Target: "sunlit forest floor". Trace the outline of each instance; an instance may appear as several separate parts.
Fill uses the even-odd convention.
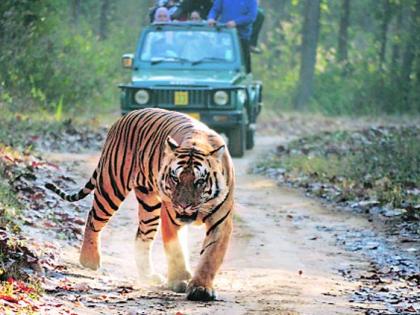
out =
[[[82,269],[78,263],[78,254],[85,217],[91,200],[69,205],[49,194],[43,187],[45,181],[57,180],[68,190],[76,189],[86,181],[97,161],[106,130],[98,120],[80,122],[33,119],[20,115],[2,117],[0,137],[0,204],[1,218],[0,222],[1,274],[0,311],[4,313],[113,314],[298,314],[379,314],[416,313],[420,308],[416,295],[419,284],[419,201],[419,138],[418,121],[408,117],[338,118],[306,114],[265,112],[259,125],[256,148],[241,159],[235,159],[238,185],[236,196],[238,204],[234,236],[229,254],[216,281],[218,300],[213,303],[188,303],[183,295],[172,293],[162,288],[146,288],[136,284],[136,272],[131,247],[135,232],[136,212],[134,198],[128,200],[103,234],[104,267],[97,273]],[[194,267],[202,236],[202,230],[190,229],[192,263]],[[165,260],[160,239],[154,247],[154,260],[159,271],[165,274]],[[367,176],[358,168],[362,164],[370,168]],[[107,124],[119,115],[115,113],[106,117]]]

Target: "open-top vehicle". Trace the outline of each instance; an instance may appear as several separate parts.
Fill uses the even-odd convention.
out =
[[[183,23],[154,24],[147,27],[142,31],[135,54],[125,54],[122,58],[123,67],[132,69],[132,78],[130,83],[120,85],[121,93],[121,108],[123,114],[136,109],[151,107],[157,107],[186,113],[203,122],[213,129],[227,136],[229,149],[232,156],[237,157],[243,156],[245,149],[251,149],[254,145],[255,124],[262,107],[262,82],[255,81],[252,74],[246,72],[244,59],[236,30],[220,25],[212,27],[202,23]]]

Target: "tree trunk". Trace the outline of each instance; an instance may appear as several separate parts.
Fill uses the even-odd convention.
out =
[[[265,12],[266,18],[264,23],[263,30],[261,36],[262,40],[260,41],[267,43],[269,49],[272,53],[271,57],[268,61],[268,67],[271,68],[276,66],[281,60],[282,53],[284,48],[283,46],[284,42],[284,31],[281,23],[285,18],[288,12],[284,9],[290,0],[272,0],[265,2]]]
[[[411,76],[416,55],[416,51],[420,46],[418,42],[420,39],[418,32],[420,31],[420,0],[417,0],[415,6],[412,7],[411,12],[409,19],[409,30],[408,28],[409,35],[406,41],[404,52],[402,58],[402,64],[400,78],[400,85],[403,92],[405,104],[408,108],[410,106],[410,102],[409,98],[412,86],[412,80]]]
[[[401,51],[401,38],[402,34],[401,34],[403,19],[403,14],[402,5],[398,4],[396,8],[396,18],[395,25],[393,31],[394,36],[393,41],[392,47],[391,64],[391,75],[393,79],[393,80],[397,79],[398,75],[397,76],[400,59]]]
[[[74,26],[77,26],[79,22],[80,10],[80,4],[81,4],[80,0],[71,0],[71,21]]]
[[[263,29],[260,36],[263,42],[267,42],[269,39],[270,30],[271,32],[277,28],[281,28],[281,21],[283,20],[287,13],[285,9],[286,4],[291,0],[279,0],[275,1],[271,0],[267,0],[264,4],[265,10],[264,9],[265,19]],[[279,45],[282,43],[278,43]]]
[[[387,42],[387,38],[388,28],[391,16],[391,12],[390,1],[388,0],[383,0],[383,16],[381,25],[380,42],[379,63],[379,68],[383,70],[383,65],[385,64],[386,54]]]
[[[338,44],[337,58],[339,62],[346,61],[348,57],[348,33],[350,14],[350,0],[342,0],[342,5],[340,21]]]
[[[419,101],[418,101],[420,97],[420,0],[417,0],[416,5],[416,12],[415,17],[416,15],[415,24],[415,37],[416,51],[417,51],[415,59],[416,68],[415,71],[415,80],[413,80],[413,91],[415,91],[417,99],[412,106],[418,113],[419,111]]]
[[[313,81],[315,69],[320,23],[319,24],[320,14],[320,0],[305,0],[304,15],[304,24],[302,30],[301,60],[299,81],[294,105],[296,109],[302,109],[307,104],[311,97],[313,92]]]
[[[109,0],[101,0],[100,14],[99,23],[99,40],[104,40],[107,38],[108,34],[108,28],[110,5]]]

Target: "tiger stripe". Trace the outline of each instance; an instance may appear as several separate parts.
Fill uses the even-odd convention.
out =
[[[134,191],[138,204],[138,225],[135,240],[135,255],[140,279],[152,279],[154,271],[151,261],[151,247],[159,228],[161,231],[166,255],[168,259],[168,283],[171,288],[179,288],[179,283],[191,279],[187,255],[183,251],[179,242],[178,233],[186,223],[193,221],[206,225],[206,235],[200,254],[201,258],[196,271],[187,289],[187,298],[210,300],[212,296],[201,296],[194,293],[194,286],[207,288],[203,294],[213,294],[212,284],[213,279],[223,260],[232,230],[234,175],[232,162],[223,140],[219,135],[202,124],[183,114],[159,109],[150,108],[132,112],[122,117],[111,127],[107,137],[96,169],[84,187],[74,194],[67,194],[55,185],[49,183],[45,186],[67,201],[78,201],[94,191],[92,207],[88,214],[80,259],[83,265],[96,270],[100,265],[99,239],[101,231],[117,211],[130,191]]]

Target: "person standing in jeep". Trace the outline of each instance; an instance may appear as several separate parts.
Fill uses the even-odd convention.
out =
[[[209,25],[215,25],[217,21],[222,23],[226,23],[227,26],[231,28],[237,28],[238,34],[240,38],[243,52],[245,59],[247,71],[249,74],[251,70],[250,41],[252,33],[252,25],[257,16],[258,5],[256,0],[215,0],[208,16],[208,21]]]
[[[172,19],[177,20],[187,20],[192,12],[198,12],[201,18],[206,18],[213,4],[213,0],[185,0],[180,3],[180,4],[178,8],[174,14],[172,15]]]

